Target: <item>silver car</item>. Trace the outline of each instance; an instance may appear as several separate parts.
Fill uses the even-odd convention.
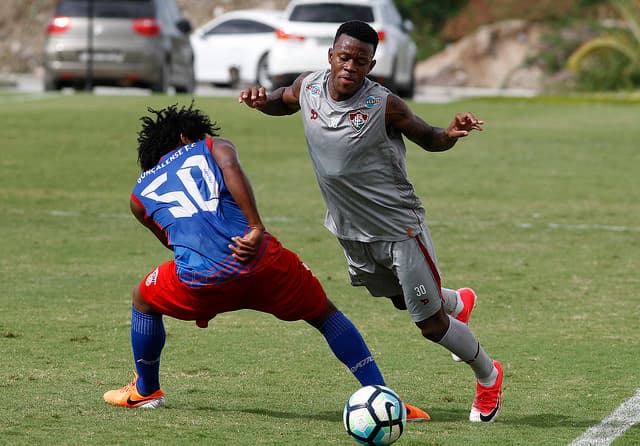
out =
[[[102,85],[146,87],[156,92],[166,92],[169,86],[173,86],[177,92],[192,92],[195,86],[194,67],[194,57],[189,37],[191,25],[182,15],[175,0],[59,0],[55,14],[47,28],[47,39],[44,52],[44,90],[56,90],[66,86],[78,89]]]

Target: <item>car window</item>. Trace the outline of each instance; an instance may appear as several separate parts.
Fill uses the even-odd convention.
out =
[[[165,27],[171,30],[171,33],[177,33],[176,22],[178,21],[172,15],[170,10],[165,2],[158,2],[158,17]]]
[[[321,3],[319,4],[308,4],[295,6],[292,11],[289,20],[293,22],[317,22],[340,23],[352,20],[358,20],[371,23],[374,19],[372,8],[368,6],[356,5],[349,5],[338,3]]]
[[[273,27],[256,21],[245,19],[233,19],[222,23],[207,31],[205,35],[230,34],[266,33],[271,33],[275,31]]]
[[[162,0],[161,3],[163,3],[167,9],[168,14],[170,19],[174,22],[176,22],[182,18],[182,15],[179,8],[177,4],[174,0]]]
[[[393,5],[383,5],[384,11],[383,15],[387,18],[390,24],[398,28],[402,28],[402,18],[400,14],[397,10]]]
[[[94,8],[94,16],[101,18],[130,18],[155,17],[153,0],[93,0]],[[89,0],[64,0],[59,3],[57,11],[57,16],[83,17],[87,17],[89,13]]]

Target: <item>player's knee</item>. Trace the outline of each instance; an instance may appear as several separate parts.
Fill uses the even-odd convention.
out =
[[[150,313],[152,310],[143,298],[140,293],[138,285],[133,289],[133,294],[132,301],[133,305],[136,310],[143,313]]]
[[[339,311],[337,307],[328,299],[327,299],[325,307],[322,313],[317,317],[313,319],[307,319],[306,322],[319,330],[324,324],[329,317],[338,311]]]
[[[439,342],[445,335],[449,327],[449,319],[442,307],[436,314],[425,320],[416,323],[422,334],[422,336],[434,342]]]

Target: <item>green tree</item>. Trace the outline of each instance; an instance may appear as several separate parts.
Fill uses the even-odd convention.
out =
[[[405,19],[409,19],[414,25],[412,36],[416,42],[418,47],[418,59],[423,59],[435,53],[443,48],[445,43],[438,35],[446,21],[460,11],[466,4],[468,0],[395,0],[395,4],[402,15]]]
[[[403,16],[410,19],[417,25],[429,24],[434,29],[440,29],[447,19],[453,16],[463,8],[466,4],[468,0],[433,0],[429,1],[419,0],[395,0],[396,5]]]
[[[578,85],[584,89],[597,89],[606,90],[637,87],[640,83],[640,0],[611,0],[610,3],[617,12],[622,20],[622,25],[583,43],[572,53],[567,62],[568,69],[576,74]]]

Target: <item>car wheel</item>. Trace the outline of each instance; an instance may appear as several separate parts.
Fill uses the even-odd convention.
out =
[[[72,88],[77,92],[93,92],[94,90],[94,86],[93,84],[88,82],[88,80],[83,80],[85,81],[80,81],[72,83]]]
[[[61,84],[59,81],[55,80],[51,74],[47,73],[45,73],[44,80],[44,90],[47,91],[56,91],[61,89]]]
[[[160,93],[166,93],[168,89],[169,85],[169,67],[165,60],[162,66],[161,71],[160,79],[156,83],[152,84],[151,89],[153,92]]]
[[[189,94],[194,92],[196,83],[194,74],[193,69],[189,74],[188,78],[185,85],[178,86],[174,86],[177,93],[187,93]]]
[[[403,87],[398,89],[398,95],[401,97],[410,99],[414,97],[415,91],[415,73],[416,63],[414,60],[411,66],[410,77],[408,84]]]
[[[397,93],[396,75],[397,71],[397,61],[394,61],[391,73],[389,77],[384,80],[383,85],[394,94]]]
[[[263,54],[259,60],[257,68],[256,79],[258,85],[263,87],[267,90],[273,90],[273,84],[269,75],[268,64],[268,53]]]
[[[235,66],[229,68],[229,76],[230,80],[229,85],[232,89],[239,85],[240,81],[240,70],[236,67]]]

